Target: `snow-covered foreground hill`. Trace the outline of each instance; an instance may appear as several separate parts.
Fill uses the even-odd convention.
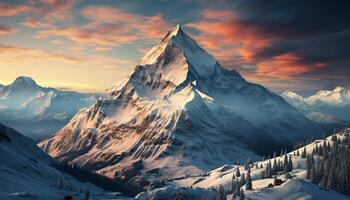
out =
[[[29,77],[20,76],[12,84],[0,87],[0,121],[7,125],[15,128],[27,136],[35,140],[38,140],[48,136],[61,128],[82,108],[90,105],[96,102],[96,100],[94,96],[77,93],[76,92],[60,91],[53,88],[45,88],[38,85],[34,80]]]
[[[293,170],[288,173],[293,177],[290,180],[285,178],[286,173],[281,172],[276,177],[284,182],[280,185],[271,187],[268,187],[269,184],[274,184],[274,178],[262,178],[261,176],[270,160],[259,161],[251,164],[251,171],[250,175],[252,180],[252,190],[246,190],[246,185],[242,186],[246,199],[267,200],[276,200],[285,199],[292,200],[296,199],[311,200],[335,200],[350,199],[349,197],[332,190],[321,189],[318,185],[312,183],[308,180],[306,180],[306,158],[302,158],[302,152],[304,151],[304,147],[288,153],[292,160],[293,166]],[[248,172],[243,165],[225,165],[219,168],[202,174],[198,176],[180,177],[176,177],[167,183],[165,187],[139,194],[138,199],[158,199],[157,197],[168,198],[181,190],[183,195],[187,194],[188,195],[199,193],[199,197],[205,196],[205,199],[211,199],[208,197],[215,195],[211,189],[214,188],[218,189],[221,185],[226,190],[230,190],[232,187],[232,179],[234,174],[234,184],[236,180],[241,179],[243,172],[246,176]],[[306,153],[310,155],[317,145],[319,148],[325,141],[333,146],[332,135],[324,140],[323,139],[317,140],[305,146]],[[335,135],[339,140],[343,140],[346,133],[350,135],[350,129],[349,128],[344,130],[347,130]],[[232,192],[228,192],[227,199],[231,200],[232,196]],[[276,160],[283,160],[284,156],[278,156]],[[237,168],[239,169],[241,176],[237,178]],[[315,155],[315,160],[318,158]],[[273,157],[270,161],[273,162]]]
[[[34,142],[16,131],[1,124],[0,125],[0,200],[7,200],[17,199],[30,200],[62,200],[65,195],[72,195],[74,199],[82,199],[88,189],[90,193],[90,199],[128,199],[126,198],[114,198],[112,193],[110,194],[91,184],[84,182],[79,182],[73,177],[58,170],[53,166],[57,163],[53,159],[37,147]]]
[[[312,96],[306,97],[301,96],[291,91],[287,91],[282,94],[282,97],[291,104],[306,114],[307,117],[317,122],[326,124],[333,123],[343,124],[347,123],[350,119],[350,90],[343,87],[338,86],[333,90],[321,90]]]
[[[320,133],[318,127],[301,113],[277,95],[262,86],[248,82],[235,70],[228,70],[221,66],[217,60],[203,49],[188,35],[181,28],[177,26],[164,37],[161,42],[148,52],[134,71],[125,81],[109,90],[96,104],[79,112],[67,125],[54,135],[39,144],[43,150],[58,159],[75,163],[111,177],[115,176],[144,186],[161,184],[162,180],[174,176],[181,176],[189,174],[198,174],[234,160],[244,160],[249,157],[255,160],[261,158],[257,153],[267,152],[306,138],[310,137],[315,133]]]

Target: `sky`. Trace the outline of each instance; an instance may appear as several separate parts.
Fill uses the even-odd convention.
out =
[[[261,84],[276,92],[291,90],[306,95],[320,89],[331,89],[338,85],[350,88],[350,1],[332,0],[307,0],[301,1],[287,0],[283,1],[243,0],[214,1],[206,0],[142,0],[36,0],[10,1],[0,0],[0,84],[8,84],[21,75],[33,77],[40,85],[84,92],[102,92],[131,73],[141,57],[167,33],[170,29],[178,24],[204,48],[216,57],[224,67],[237,70],[249,81]]]

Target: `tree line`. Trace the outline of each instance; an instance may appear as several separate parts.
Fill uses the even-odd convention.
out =
[[[307,154],[306,161],[306,166],[307,170],[306,179],[310,180],[313,183],[318,184],[321,189],[328,190],[335,190],[346,195],[350,195],[350,140],[349,133],[344,129],[340,136],[344,136],[344,139],[340,140],[340,138],[335,135],[331,136],[332,145],[324,140],[322,144],[318,145],[318,144],[314,147],[311,154]]]

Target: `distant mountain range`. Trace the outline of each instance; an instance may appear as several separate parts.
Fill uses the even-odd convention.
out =
[[[325,124],[335,124],[333,123],[345,124],[350,121],[350,90],[346,88],[338,86],[333,90],[320,90],[315,94],[308,97],[304,97],[295,93],[291,91],[287,91],[282,94],[282,97],[291,104],[306,114],[307,117],[317,122]]]
[[[96,102],[96,97],[92,95],[81,94],[76,92],[62,91],[52,88],[47,88],[37,85],[35,81],[29,77],[20,76],[12,84],[0,87],[0,121],[22,132],[27,136],[37,140],[46,137],[60,129],[63,126],[82,108],[90,105]]]
[[[160,43],[150,50],[136,67],[130,77],[104,94],[102,99],[92,106],[81,110],[65,127],[49,138],[39,143],[40,147],[55,158],[77,164],[93,170],[110,177],[114,176],[144,185],[151,184],[147,181],[160,180],[169,177],[196,174],[215,167],[238,160],[243,161],[249,158],[254,160],[260,158],[259,154],[273,151],[320,133],[319,127],[279,96],[260,85],[248,82],[236,70],[227,70],[211,55],[203,49],[188,35],[178,26],[167,33]]]

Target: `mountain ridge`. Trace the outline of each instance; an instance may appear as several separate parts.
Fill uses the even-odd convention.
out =
[[[67,91],[61,91],[54,88],[40,86],[31,77],[19,76],[10,84],[1,88],[0,89],[0,120],[6,124],[14,127],[18,129],[26,135],[36,140],[45,137],[61,128],[78,110],[95,102],[95,99],[88,95]]]
[[[332,90],[319,90],[314,94],[310,96],[306,97],[301,96],[293,92],[289,91],[284,92],[281,96],[287,101],[294,106],[303,112],[311,119],[317,122],[325,124],[332,123],[345,124],[350,119],[350,115],[348,114],[350,110],[350,89],[344,88],[346,87],[337,86]]]
[[[282,98],[259,85],[247,82],[237,71],[225,69],[178,26],[168,32],[161,42],[149,51],[126,81],[110,90],[95,104],[82,110],[62,129],[39,144],[42,149],[56,158],[81,165],[110,177],[115,176],[137,182],[158,180],[169,176],[199,173],[234,159],[243,161],[249,157],[254,160],[260,157],[256,152],[265,150],[269,147],[263,149],[259,143],[267,142],[273,146],[274,142],[280,147],[291,141],[296,141],[303,137],[307,137],[317,127],[297,110],[286,102]],[[153,177],[147,172],[154,169]],[[140,173],[136,176],[129,176],[130,173]],[[300,123],[301,129],[292,123]]]

